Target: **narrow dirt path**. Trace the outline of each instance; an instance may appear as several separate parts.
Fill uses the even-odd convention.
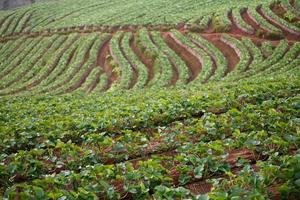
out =
[[[232,48],[228,45],[221,41],[221,35],[219,34],[201,34],[201,36],[202,36],[209,41],[219,49],[223,54],[227,60],[228,66],[227,71],[226,69],[225,75],[233,70],[240,60],[234,49]]]
[[[172,33],[162,33],[162,35],[164,39],[167,44],[186,64],[189,68],[189,78],[188,82],[190,82],[194,80],[197,77],[201,70],[201,63],[197,57],[186,47],[181,44],[179,44],[176,40],[171,34]]]
[[[136,37],[135,33],[133,37],[132,38],[132,42],[131,40],[130,45],[133,51],[138,57],[143,64],[147,67],[148,72],[148,76],[147,80],[146,85],[154,78],[154,61],[146,56],[138,46],[136,42]]]

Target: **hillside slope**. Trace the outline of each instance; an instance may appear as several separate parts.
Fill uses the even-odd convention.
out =
[[[0,13],[0,199],[58,199],[147,199],[151,200],[180,199],[205,200],[253,199],[257,200],[274,199],[298,199],[300,190],[300,1],[296,0],[237,1],[223,0],[216,1],[208,0],[155,0],[151,1],[141,0],[62,0],[36,4]]]

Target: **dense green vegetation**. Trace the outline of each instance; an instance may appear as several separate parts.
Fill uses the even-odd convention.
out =
[[[28,7],[22,8],[17,12],[7,12],[1,15],[1,19],[7,17],[13,20],[17,18],[24,22],[31,15],[30,19],[25,25],[24,31],[39,31],[48,28],[62,28],[74,26],[103,24],[108,25],[118,25],[135,24],[139,25],[152,24],[173,24],[182,22],[193,21],[201,18],[201,17],[215,13],[221,16],[233,7],[254,7],[261,3],[268,5],[271,1],[267,0],[263,2],[259,1],[249,1],[245,0],[232,2],[228,3],[226,0],[218,1],[203,0],[199,1],[184,0],[180,1],[168,0],[163,2],[159,0],[147,1],[142,1],[128,0],[120,2],[119,0],[103,0],[99,1],[95,0],[87,0],[83,1],[77,0],[60,0],[58,1],[51,1],[44,3],[38,3]],[[12,33],[9,31],[0,31],[1,34],[7,34]]]
[[[300,194],[300,63],[299,1],[212,1],[204,0],[130,1],[61,0],[41,3],[7,12],[0,12],[0,199],[154,199],[235,200],[244,199],[256,200],[275,199],[297,199]]]

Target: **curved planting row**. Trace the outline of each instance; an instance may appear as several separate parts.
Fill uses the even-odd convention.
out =
[[[38,74],[42,63],[38,62],[44,57],[48,57],[52,49],[52,47],[55,48],[59,43],[55,45],[55,42],[60,38],[56,35],[49,38],[45,38],[42,40],[37,44],[35,44],[34,51],[29,52],[22,62],[12,70],[10,71],[8,75],[1,80],[4,82],[0,86],[1,93],[5,93],[3,89],[5,89],[5,91],[9,91],[11,87],[15,88],[25,84],[27,82],[37,74]]]
[[[31,17],[36,11],[35,9],[31,10],[24,9],[6,16],[0,21],[1,25],[0,31],[1,41],[5,41],[15,39],[21,36],[37,37],[41,35],[68,34],[76,32],[83,33],[99,32],[114,33],[118,31],[132,32],[136,32],[143,28],[153,31],[169,31],[173,29],[207,33],[216,32],[226,32],[238,34],[255,35],[265,38],[276,39],[285,37],[290,40],[296,40],[299,35],[299,22],[300,18],[296,15],[292,6],[285,1],[280,2],[274,2],[269,5],[265,4],[254,7],[244,7],[242,6],[216,13],[197,18],[197,20],[188,21],[187,24],[183,23],[176,24],[134,25],[113,26],[101,25],[89,25],[75,26],[55,29],[55,26],[51,29],[42,30],[38,32],[31,32],[26,29],[28,22],[33,21]]]
[[[97,35],[93,45],[91,46],[90,47],[89,53],[85,55],[84,62],[83,66],[77,72],[75,76],[72,75],[73,77],[71,81],[67,81],[69,82],[61,88],[59,94],[64,93],[69,93],[81,88],[84,84],[88,80],[92,70],[95,68],[95,62],[97,58],[97,53],[99,50],[105,43],[109,37],[107,34],[100,35],[102,36]]]
[[[147,83],[148,73],[147,68],[138,57],[131,48],[131,44],[133,43],[134,37],[133,39],[133,34],[129,33],[125,33],[122,41],[122,45],[123,51],[125,55],[127,60],[131,62],[132,63],[130,63],[137,72],[137,79],[136,84],[132,87],[137,88],[143,88]]]
[[[134,89],[152,87],[182,86],[191,82],[201,84],[218,80],[237,80],[252,76],[261,71],[265,70],[278,62],[295,42],[283,40],[280,43],[262,40],[258,38],[229,34],[203,34],[180,32],[176,30],[164,33],[153,31],[148,31],[144,29],[134,34],[127,32],[119,32],[113,35],[92,33],[84,35],[72,34],[68,36],[54,35],[49,37],[27,38],[7,42],[1,50],[3,54],[0,75],[0,95],[49,93],[60,94],[76,92],[81,93],[100,93],[109,89]],[[50,55],[55,55],[56,60]]]
[[[212,60],[214,67],[213,71],[213,75],[210,77],[210,81],[211,79],[215,80],[218,80],[225,75],[227,68],[227,62],[225,57],[219,49],[208,41],[200,36],[195,34],[192,34],[190,35],[193,41],[194,41],[203,49],[209,54]]]
[[[137,76],[134,70],[132,65],[130,63],[125,57],[121,46],[123,36],[122,32],[120,32],[115,34],[110,43],[110,52],[114,61],[115,61],[115,65],[114,68],[118,68],[119,70],[119,74],[120,78],[118,82],[119,83],[115,83],[115,86],[120,88],[121,89],[128,89],[132,88],[136,81]]]
[[[232,10],[232,19],[234,24],[241,30],[246,33],[251,34],[255,33],[255,27],[252,27],[250,23],[249,25],[244,19],[245,18],[243,18],[241,13],[245,13],[245,9],[239,9],[237,8]]]
[[[52,59],[41,61],[45,63],[43,68],[38,75],[35,76],[33,81],[27,85],[25,90],[24,91],[25,94],[31,94],[29,93],[38,94],[43,93],[47,91],[47,87],[52,84],[59,79],[73,59],[75,55],[75,50],[77,49],[79,41],[78,39],[78,35],[74,34],[75,35],[70,35],[69,37],[65,38],[52,55],[51,58]]]
[[[243,43],[239,40],[234,38],[227,35],[225,35],[221,37],[221,41],[222,41],[229,46],[235,51],[239,58],[239,62],[238,63],[235,67],[233,72],[229,73],[227,77],[235,76],[235,75],[247,70],[252,61],[252,56],[248,50]]]
[[[272,24],[280,29],[285,32],[286,37],[290,38],[291,39],[295,39],[299,38],[300,34],[300,28],[286,21],[275,14],[273,12],[268,6],[264,6],[260,7],[256,10],[271,24]]]
[[[30,21],[31,16],[34,11],[33,11],[26,9],[22,9],[18,11],[4,19],[3,20],[0,27],[0,36],[11,35],[15,33],[19,33],[24,31],[25,28],[28,24],[29,19]]]
[[[203,17],[193,21],[194,25],[180,24],[170,31],[171,25],[161,26],[150,25],[146,28],[142,26],[127,26],[105,27],[87,26],[67,28],[54,31],[48,30],[43,36],[39,33],[28,33],[30,37],[17,36],[14,40],[7,40],[5,36],[0,46],[0,95],[21,94],[36,94],[43,93],[62,94],[74,92],[83,93],[99,93],[111,89],[130,89],[177,86],[182,86],[191,82],[200,84],[223,79],[228,81],[237,80],[249,77],[266,70],[279,61],[299,39],[298,17],[294,13],[289,17],[289,11],[293,13],[293,6],[289,2],[283,1],[261,6],[245,8],[241,6],[230,10],[230,11]],[[32,12],[23,11],[1,17],[0,21],[2,25],[8,24],[0,27],[3,33],[12,33],[16,30],[24,30]],[[197,31],[198,25],[205,26],[206,33],[191,33],[190,30]],[[97,33],[101,30],[111,29],[111,33]],[[213,32],[222,32],[224,27],[229,33],[227,35]],[[278,38],[285,36],[285,40],[279,42]],[[274,40],[265,40],[270,37]],[[56,55],[55,59],[50,55]],[[72,33],[74,31],[82,34]],[[96,38],[100,35],[102,39]]]

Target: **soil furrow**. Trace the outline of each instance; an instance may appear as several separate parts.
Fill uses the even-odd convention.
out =
[[[15,12],[11,12],[13,13],[9,14],[3,18],[0,22],[0,28],[4,23],[11,15],[15,14]]]
[[[1,34],[0,32],[0,35],[6,35],[6,33],[10,26],[12,22],[14,17],[15,17],[17,16],[12,16],[11,18],[11,16],[7,19],[5,20],[8,20],[8,24],[7,25],[2,32]]]
[[[167,57],[169,61],[172,66],[172,68],[173,74],[169,84],[168,83],[167,87],[176,85],[177,80],[178,82],[179,77],[179,73],[178,68],[175,63],[171,56],[170,55],[167,51],[162,51],[162,52],[166,57],[167,55]],[[159,47],[155,40],[154,40],[152,35],[150,31],[149,34],[149,36],[153,44],[159,49]]]
[[[112,55],[110,53],[110,47],[109,42],[105,47],[102,52],[103,52],[102,54],[104,57],[104,62],[103,66],[104,74],[105,72],[108,76],[107,84],[106,85],[103,89],[103,91],[105,91],[111,88],[112,85],[119,79],[119,75],[117,73],[114,69],[111,63],[112,61]]]
[[[279,4],[273,7],[271,7],[272,11],[278,16],[282,18],[285,18],[284,15],[289,12],[291,11],[282,4]],[[296,23],[300,21],[300,18],[299,13],[294,12],[293,15],[294,13],[293,17],[295,18],[291,19],[291,21],[289,22]]]
[[[236,34],[248,36],[248,35],[252,35],[254,34],[250,34],[246,31],[239,27],[239,26],[235,20],[233,16],[232,12],[231,10],[228,14],[228,17],[231,22],[231,26],[230,33],[232,34]]]
[[[42,60],[42,58],[51,47],[53,44],[58,38],[58,36],[54,41],[49,44],[43,51],[33,62],[30,66],[29,68],[28,68],[12,80],[5,84],[5,87],[10,87],[11,85],[16,83],[20,81],[26,74],[30,72],[30,71],[36,64],[41,58]],[[0,91],[2,89],[4,89],[0,87]],[[23,66],[18,66],[21,67]]]
[[[138,79],[138,72],[137,68],[134,64],[129,58],[124,50],[122,43],[123,38],[124,40],[124,34],[121,39],[120,37],[119,45],[120,49],[122,53],[122,54],[126,60],[127,60],[130,65],[132,69],[132,78],[130,82],[129,86],[128,90],[129,89],[133,88],[136,83],[137,83]],[[131,42],[129,41],[128,41],[129,43]]]
[[[269,16],[265,13],[264,12],[261,8],[260,6],[259,8],[258,6],[257,11],[266,21],[282,31],[286,39],[291,40],[299,40],[300,36],[300,33],[292,30],[276,21]]]
[[[85,90],[87,93],[91,93],[96,87],[100,80],[100,77],[103,73],[101,71],[97,73],[96,76],[95,80],[93,80],[91,84],[86,87]],[[97,65],[96,67],[98,67]]]
[[[97,74],[95,79],[92,84],[92,85],[87,88],[87,92],[90,93],[95,89],[100,80],[101,75],[103,75],[103,73],[107,73],[107,69],[105,67],[106,62],[107,52],[109,48],[109,43],[111,39],[111,35],[103,44],[100,49],[99,49],[96,63],[96,67],[100,67],[102,70]]]
[[[12,34],[14,34],[16,29],[18,26],[23,17],[27,15],[26,14],[31,10],[28,10],[22,14],[18,19],[17,23],[15,23],[15,25],[13,29],[12,30]]]
[[[118,31],[129,32],[135,33],[143,27],[139,26],[130,25],[120,26],[104,26],[98,25],[100,26],[87,26],[73,27],[54,29],[48,29],[38,32],[22,32],[4,36],[0,38],[0,42],[5,42],[11,40],[15,40],[22,36],[31,37],[46,36],[50,36],[56,34],[68,35],[72,33],[77,33],[86,34],[95,32],[106,33],[114,33]],[[255,29],[258,36],[256,36],[253,34],[248,34],[235,27],[238,26],[233,23],[230,33],[235,35],[248,36],[266,39],[277,40],[281,38],[275,38],[269,35],[270,31],[263,28],[265,27],[260,27],[257,23],[254,18],[249,15],[247,9],[241,11],[241,15],[245,22],[252,26]],[[190,26],[179,27],[175,26],[161,25],[152,25],[150,31],[158,31],[164,33],[166,33],[173,29],[177,29],[178,31],[185,32],[189,32],[191,28]],[[211,30],[207,29],[200,33],[205,34],[211,33],[214,34]],[[299,38],[290,38],[292,39],[287,38],[287,39],[296,41],[300,40]],[[151,25],[145,25],[146,28]]]
[[[148,75],[146,83],[146,86],[154,77],[154,61],[146,56],[140,48],[138,47],[136,39],[136,35],[134,34],[132,41],[130,44],[131,48],[133,51],[137,56],[142,63],[147,67]]]
[[[18,63],[16,63],[10,68],[4,71],[0,76],[0,80],[4,77],[8,75],[17,67],[22,63],[23,59],[25,59],[28,55],[29,54],[35,49],[35,45],[34,47],[33,45],[26,55],[24,55],[16,62]],[[40,38],[36,44],[39,44],[37,43],[41,42],[42,38]]]
[[[25,86],[14,91],[9,94],[14,94],[18,93],[27,89],[30,89],[36,86],[42,82],[42,81],[48,77],[57,66],[59,62],[59,61],[63,55],[63,54],[67,49],[71,47],[71,46],[78,38],[77,36],[70,44],[66,45],[64,49],[63,49],[59,55],[55,60],[55,61],[51,67],[38,79],[32,82],[26,86]]]
[[[253,58],[253,53],[250,48],[246,46],[247,51],[248,50],[250,57],[247,63],[244,71],[250,70],[249,69],[249,68],[252,62],[253,62],[254,56]]]
[[[95,39],[94,39],[89,46],[87,51],[86,51],[84,55],[84,59],[82,60],[78,66],[77,65],[73,72],[72,73],[68,75],[68,77],[62,82],[54,86],[50,89],[49,88],[49,92],[54,91],[64,86],[64,85],[69,83],[77,74],[88,60],[89,58],[90,50],[93,45],[95,41]],[[89,73],[87,72],[93,69],[90,69],[85,72],[85,75]],[[92,68],[92,66],[89,66],[89,68]],[[71,90],[74,88],[70,89]]]
[[[186,47],[182,44],[177,41],[171,33],[163,33],[162,35],[165,41],[170,48],[184,61],[189,68],[189,78],[188,82],[190,82],[194,80],[198,75],[200,73],[202,64],[201,65],[200,59],[196,56],[194,52]]]
[[[22,27],[21,28],[20,32],[24,32],[23,31],[26,27],[28,23],[31,19],[32,15],[32,13],[31,13],[24,23]]]
[[[77,83],[75,83],[66,90],[65,93],[69,93],[77,89],[84,83],[91,72],[98,63],[98,57],[96,61],[95,60],[95,65],[93,64],[90,66],[89,67],[84,73],[80,79]],[[99,48],[99,51],[101,51],[101,50],[106,43],[110,41],[111,38],[109,36]],[[84,63],[89,59],[87,57],[87,59],[85,58],[86,59]],[[100,61],[102,62],[101,59]]]
[[[259,32],[265,32],[262,36],[263,38],[267,35],[265,35],[266,31],[261,28],[250,14],[249,15],[248,9],[243,9],[241,12],[241,16],[245,22],[251,26],[252,26],[256,33]]]
[[[190,37],[188,38],[199,48],[200,48],[206,52],[209,56],[211,60],[213,65],[212,67],[213,67],[210,74],[206,79],[204,82],[207,83],[210,78],[211,77],[213,76],[217,68],[217,60],[214,54],[210,50],[200,43]]]
[[[240,60],[235,50],[228,45],[221,41],[221,35],[219,34],[201,34],[203,37],[209,41],[219,49],[223,54],[227,60],[228,66],[227,71],[226,69],[225,75],[233,70]]]

